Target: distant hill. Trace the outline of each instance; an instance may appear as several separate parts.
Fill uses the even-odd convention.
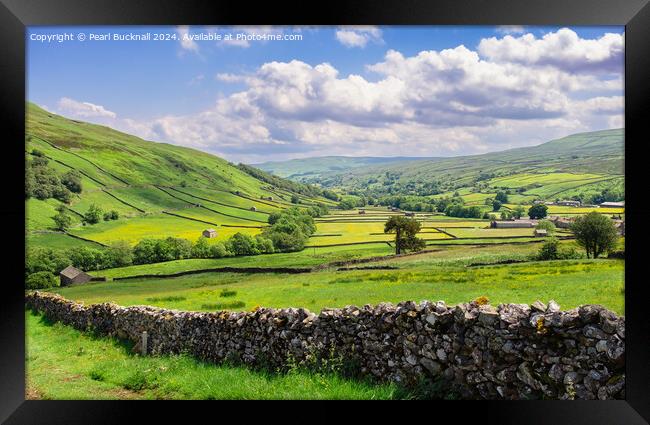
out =
[[[575,134],[538,145],[484,154],[446,158],[399,158],[381,163],[358,164],[342,170],[322,171],[318,164],[322,161],[330,168],[333,160],[329,158],[312,158],[285,162],[275,168],[287,170],[290,163],[293,170],[306,170],[311,168],[320,171],[311,175],[304,173],[300,176],[292,175],[288,178],[346,191],[351,191],[373,196],[400,195],[416,195],[423,196],[452,193],[461,189],[466,193],[492,193],[501,188],[517,189],[519,201],[530,201],[537,198],[550,199],[559,196],[593,195],[607,189],[622,192],[624,181],[624,129],[612,129],[600,131]]]
[[[377,166],[417,160],[427,160],[434,161],[442,158],[410,157],[359,157],[337,156],[326,156],[301,159],[295,159],[284,161],[273,161],[256,164],[250,164],[256,167],[278,176],[287,178],[298,181],[306,179],[312,179],[326,173],[335,173],[347,171],[358,167],[369,166]]]

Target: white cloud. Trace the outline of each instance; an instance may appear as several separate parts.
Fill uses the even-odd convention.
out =
[[[407,56],[397,50],[389,50],[381,61],[367,66],[372,78],[354,74],[344,75],[331,63],[309,64],[299,60],[266,62],[250,73],[220,73],[214,77],[221,82],[242,84],[243,88],[227,96],[220,96],[212,106],[198,113],[161,117],[145,122],[115,119],[115,114],[91,103],[95,114],[112,114],[115,127],[151,140],[165,141],[208,151],[235,161],[253,162],[292,157],[327,155],[386,155],[440,156],[478,153],[539,143],[572,133],[621,126],[623,122],[623,64],[609,59],[617,54],[616,34],[593,40],[577,39],[561,30],[536,40],[530,33],[518,38],[484,39],[476,51],[463,46],[438,51],[430,50]],[[561,39],[566,40],[566,51],[556,50],[554,54],[566,58],[568,65],[550,61],[551,47]],[[531,46],[534,52],[520,53],[520,43]]]
[[[82,118],[100,117],[103,118],[117,118],[115,113],[104,108],[103,106],[94,104],[89,102],[81,102],[65,97],[63,97],[58,101],[57,106],[58,111],[67,115]]]
[[[345,46],[350,48],[355,47],[360,47],[362,48],[366,46],[368,42],[383,43],[382,32],[379,28],[372,26],[347,26],[345,27],[341,27],[336,31],[335,36],[338,41]]]
[[[553,33],[549,33],[538,39],[530,33],[517,37],[507,35],[500,39],[493,37],[481,40],[478,50],[481,55],[492,61],[516,63],[531,66],[552,66],[570,72],[580,72],[586,70],[605,72],[620,72],[624,58],[624,34],[607,33],[597,39],[581,39],[572,29],[564,28]]]
[[[190,30],[189,26],[178,26],[177,29],[177,33],[181,39],[179,41],[182,49],[193,52],[198,53],[199,47],[197,43],[190,36]]]

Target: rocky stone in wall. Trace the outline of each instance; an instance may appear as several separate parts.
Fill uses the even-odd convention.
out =
[[[378,381],[392,381],[408,387],[419,385],[423,379],[442,383],[465,398],[483,399],[622,399],[625,395],[625,319],[600,306],[588,305],[563,312],[554,300],[548,303],[484,305],[474,302],[448,306],[443,302],[404,302],[394,305],[387,303],[322,310],[318,315],[301,308],[276,309],[259,308],[251,312],[188,312],[143,306],[121,307],[111,303],[83,305],[49,293],[31,292],[26,295],[26,305],[52,319],[80,329],[138,342],[143,331],[147,331],[147,352],[152,354],[187,353],[203,360],[217,363],[234,359],[253,366],[287,367],[290,363],[313,364],[326,359],[336,359],[355,366],[359,374],[372,376]]]

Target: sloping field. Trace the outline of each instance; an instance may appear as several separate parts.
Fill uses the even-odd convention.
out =
[[[233,234],[239,232],[250,234],[257,234],[261,230],[252,228],[229,228],[212,225],[163,214],[157,214],[137,217],[125,220],[102,222],[95,225],[72,229],[69,233],[106,244],[116,241],[123,240],[131,244],[135,244],[139,241],[146,238],[164,238],[169,236],[188,239],[194,241],[199,238],[203,229],[216,227],[219,236],[209,241],[223,241]]]

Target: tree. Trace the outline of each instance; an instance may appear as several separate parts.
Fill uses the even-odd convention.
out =
[[[52,218],[56,225],[56,229],[61,231],[65,231],[71,226],[72,222],[72,217],[68,214],[67,210],[64,205],[60,205],[56,207],[57,214]]]
[[[618,238],[618,233],[613,221],[606,216],[596,212],[592,212],[577,218],[571,227],[571,231],[575,234],[577,244],[584,248],[586,252],[587,258],[598,258],[598,256],[615,248]]]
[[[192,254],[191,252],[193,258],[211,258],[211,252],[210,245],[207,238],[201,235],[194,244],[192,248]]]
[[[71,192],[76,193],[81,193],[82,191],[81,175],[75,170],[71,170],[63,175],[61,179],[61,183]]]
[[[26,280],[25,285],[26,289],[43,289],[52,287],[59,286],[59,281],[54,274],[48,271],[41,271],[29,275]]]
[[[493,199],[492,205],[493,211],[497,212],[498,211],[500,210],[502,206],[502,202],[496,199],[494,201]]]
[[[94,204],[91,204],[88,210],[84,215],[84,221],[87,223],[91,224],[95,224],[99,222],[102,218],[103,211],[100,207],[93,203]]]
[[[79,247],[70,248],[67,252],[73,266],[85,271],[96,270],[106,268],[107,260],[105,253],[101,250],[83,246],[77,246]]]
[[[297,195],[293,194],[291,197],[291,203],[294,204],[298,204],[300,203],[300,199]]]
[[[122,267],[127,266],[133,264],[133,250],[129,244],[125,241],[117,241],[110,244],[105,253],[106,257],[107,267]]]
[[[506,192],[504,191],[498,191],[495,197],[495,199],[501,202],[502,203],[507,203],[508,201],[508,196]]]
[[[525,213],[525,209],[523,206],[519,205],[517,206],[516,206],[512,212],[512,216],[517,219],[520,219],[523,215]]]
[[[531,219],[540,219],[546,217],[548,208],[546,205],[541,204],[538,204],[531,206],[528,211],[528,214]]]
[[[549,220],[544,219],[544,220],[539,221],[537,225],[536,224],[536,229],[542,230],[546,230],[548,235],[550,236],[551,235],[555,232],[556,228],[554,224],[554,223]]]
[[[421,228],[421,223],[413,219],[408,219],[402,216],[392,216],[385,224],[384,233],[396,233],[395,244],[396,254],[399,254],[406,250],[419,251],[423,249],[426,243],[421,239],[416,237]]]
[[[235,255],[255,255],[260,253],[257,247],[257,243],[256,239],[249,235],[238,232],[233,235],[226,243],[227,250],[231,252]]]
[[[348,210],[352,209],[356,207],[356,203],[354,200],[350,199],[345,199],[341,201],[340,200],[338,207],[343,210]]]

